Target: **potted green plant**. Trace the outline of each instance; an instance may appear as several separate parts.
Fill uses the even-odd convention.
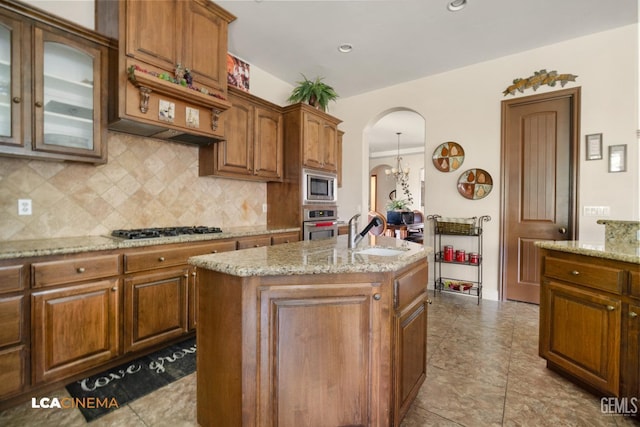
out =
[[[407,221],[403,221],[403,216],[407,214],[412,212],[409,208],[410,202],[405,199],[393,199],[386,205],[387,211],[387,222],[394,225],[401,224],[405,222],[411,223],[414,220]]]
[[[298,86],[294,88],[287,101],[292,103],[305,102],[316,108],[326,111],[328,106],[329,101],[335,101],[338,95],[333,88],[322,81],[324,77],[316,77],[315,80],[309,80],[302,74],[301,74],[304,80],[297,82]]]

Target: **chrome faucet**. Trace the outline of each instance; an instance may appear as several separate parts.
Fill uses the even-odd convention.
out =
[[[356,214],[348,221],[348,248],[356,248],[358,244],[370,230],[372,227],[381,225],[382,221],[378,217],[374,217],[366,227],[359,234],[357,231],[358,218],[360,217],[360,214]]]
[[[356,214],[349,220],[348,225],[348,248],[355,248],[357,244],[356,240],[355,242],[357,231],[358,219],[360,216],[360,214]]]

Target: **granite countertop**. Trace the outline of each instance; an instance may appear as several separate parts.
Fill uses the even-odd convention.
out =
[[[597,243],[578,241],[539,241],[534,244],[541,248],[590,256],[632,263],[636,264],[640,264],[640,243],[614,242]]]
[[[433,252],[432,248],[390,237],[378,236],[369,236],[361,241],[356,249],[347,249],[348,239],[347,235],[341,235],[336,238],[312,241],[307,241],[200,256],[190,258],[189,263],[198,267],[237,276],[255,276],[321,274],[389,272],[398,270],[418,260],[425,259]],[[384,256],[361,253],[362,251],[371,248],[380,248],[397,249],[402,253],[392,256]]]
[[[108,236],[92,236],[40,239],[8,241],[0,242],[0,260],[41,256],[70,254],[94,251],[123,249],[165,244],[196,242],[217,240],[287,232],[297,232],[301,229],[297,227],[287,228],[272,228],[265,226],[249,226],[243,227],[224,228],[223,233],[185,235],[166,237],[130,240]]]

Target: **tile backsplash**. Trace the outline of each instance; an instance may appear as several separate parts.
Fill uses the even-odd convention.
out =
[[[198,147],[113,132],[108,132],[108,163],[99,166],[70,162],[57,162],[0,157],[0,240],[15,240],[109,234],[113,229],[187,225],[200,225],[226,227],[266,224],[266,214],[262,212],[262,206],[266,201],[266,184],[210,177],[198,177]],[[29,216],[18,216],[18,199],[31,199],[33,214]]]

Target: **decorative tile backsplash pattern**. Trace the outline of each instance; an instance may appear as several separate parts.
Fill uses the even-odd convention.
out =
[[[198,176],[198,147],[113,132],[109,132],[107,164],[97,166],[70,162],[56,162],[0,157],[0,240],[15,240],[109,234],[114,229],[170,226],[179,225],[201,225],[225,227],[266,224],[266,214],[262,212],[262,206],[266,201],[266,184]],[[33,216],[18,216],[18,199],[32,199]]]

